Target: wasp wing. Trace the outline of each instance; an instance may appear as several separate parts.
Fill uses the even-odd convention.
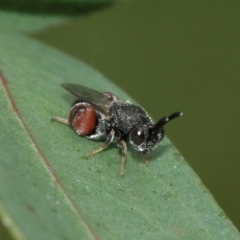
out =
[[[102,93],[98,92],[94,90],[81,85],[75,84],[62,83],[61,86],[72,94],[74,95],[81,101],[87,102],[93,105],[98,113],[103,115],[106,119],[109,119],[109,112],[112,101],[105,95]]]

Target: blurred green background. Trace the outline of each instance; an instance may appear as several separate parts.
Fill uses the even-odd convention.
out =
[[[80,17],[76,17],[67,23],[49,28],[41,32],[35,33],[31,37],[47,43],[88,63],[96,68],[128,93],[145,108],[155,120],[179,110],[184,111],[184,117],[169,124],[165,129],[167,134],[199,176],[232,221],[240,230],[240,193],[239,189],[240,177],[240,130],[239,126],[240,118],[239,104],[240,82],[240,1],[191,1],[162,1],[124,0],[103,9]]]

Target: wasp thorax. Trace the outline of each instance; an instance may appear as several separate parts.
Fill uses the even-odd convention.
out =
[[[96,114],[94,108],[91,104],[83,102],[82,102],[74,105],[71,110],[68,120],[69,122],[75,130],[78,135],[86,136],[94,132],[97,123],[97,119]]]

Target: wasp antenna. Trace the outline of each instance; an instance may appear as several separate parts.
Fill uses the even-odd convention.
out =
[[[183,115],[183,113],[181,112],[176,112],[167,117],[164,117],[157,122],[154,128],[157,129],[158,129],[162,128],[165,124],[174,119]]]
[[[176,112],[174,113],[169,116],[168,117],[169,121],[170,121],[178,117],[183,116],[183,113],[181,112]]]

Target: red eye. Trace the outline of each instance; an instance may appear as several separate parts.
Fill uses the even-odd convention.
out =
[[[131,132],[130,133],[130,141],[135,145],[140,145],[144,142],[145,138],[144,130],[143,127],[139,126],[138,126],[134,128],[133,128]]]
[[[97,119],[96,114],[94,108],[91,104],[85,103],[81,102],[83,103],[78,103],[73,106],[68,119],[72,126],[75,130],[78,135],[86,136],[92,133],[95,129],[97,123]]]

